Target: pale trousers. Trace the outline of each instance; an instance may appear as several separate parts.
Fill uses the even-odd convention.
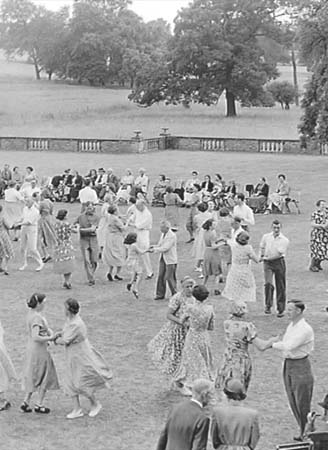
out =
[[[21,228],[21,251],[23,258],[23,264],[25,265],[27,262],[27,256],[31,256],[33,258],[37,261],[39,265],[42,265],[42,260],[40,254],[37,249],[38,239],[37,240],[38,235],[38,231],[37,226],[31,225],[23,225]]]

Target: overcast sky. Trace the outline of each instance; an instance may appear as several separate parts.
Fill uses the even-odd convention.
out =
[[[171,23],[176,15],[177,11],[182,7],[187,6],[191,0],[133,0],[131,8],[146,21],[153,20],[158,18],[162,18]],[[33,2],[44,6],[49,9],[56,10],[63,6],[70,5],[74,2],[71,0],[32,0]]]

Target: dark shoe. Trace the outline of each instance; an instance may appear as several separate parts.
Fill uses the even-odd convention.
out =
[[[303,437],[301,436],[294,436],[293,439],[294,441],[301,442],[303,441]]]
[[[51,256],[49,256],[43,259],[44,264],[45,263],[46,263],[52,260]]]
[[[68,283],[64,282],[63,287],[67,289],[71,289],[72,287],[70,283]]]
[[[132,284],[130,283],[129,282],[126,286],[127,290],[130,291],[131,291]]]
[[[50,409],[46,407],[37,405],[35,405],[34,410],[35,413],[44,414],[48,414],[50,413]]]
[[[25,402],[24,401],[20,407],[20,410],[25,413],[30,413],[32,412],[32,408]]]
[[[8,410],[11,407],[11,403],[9,401],[5,400],[3,404],[0,407],[0,411]]]
[[[157,295],[154,299],[154,301],[165,300],[165,297],[157,297]]]
[[[194,241],[194,238],[190,238],[187,242],[186,240],[186,243],[190,243]]]
[[[90,280],[88,283],[89,286],[94,286],[95,285],[95,281],[94,280]]]
[[[154,276],[153,272],[152,274],[146,276],[145,279],[148,280],[152,279]]]
[[[217,289],[214,290],[214,295],[221,295],[221,291]]]
[[[266,314],[271,314],[271,308],[266,308],[264,312]]]
[[[280,318],[284,317],[284,312],[278,312],[277,317]]]
[[[9,272],[5,270],[3,273],[5,274],[3,275],[9,275]]]
[[[114,279],[118,281],[122,281],[123,279],[123,278],[117,275],[116,276],[115,274]]]
[[[107,277],[108,281],[112,281],[111,282],[113,281],[113,277],[112,277],[111,273],[107,273]]]

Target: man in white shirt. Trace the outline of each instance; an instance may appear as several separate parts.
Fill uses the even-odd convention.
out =
[[[81,211],[82,214],[85,210],[88,203],[96,204],[98,203],[98,199],[97,194],[94,189],[91,188],[90,185],[91,182],[89,178],[84,181],[85,187],[79,191],[79,195],[78,197],[82,206]]]
[[[300,428],[300,435],[293,439],[302,441],[303,436],[308,414],[311,410],[311,404],[314,381],[310,362],[308,358],[314,347],[314,335],[312,327],[305,321],[303,314],[305,307],[304,302],[297,300],[290,300],[287,305],[287,315],[290,321],[282,340],[272,344],[272,348],[282,351],[284,359],[283,378],[286,391],[290,406],[296,420]]]
[[[259,258],[260,262],[263,261],[265,286],[265,313],[270,315],[273,304],[274,287],[273,282],[273,277],[274,275],[276,289],[277,317],[283,317],[286,303],[286,271],[285,256],[290,241],[281,233],[281,224],[278,220],[274,220],[272,224],[272,232],[263,235],[260,244],[260,251]]]
[[[231,238],[234,242],[235,241],[238,235],[244,230],[241,225],[242,220],[240,217],[236,216],[235,215],[232,219],[231,224],[231,229],[232,227],[231,234]]]
[[[177,255],[177,238],[175,233],[171,229],[170,223],[164,219],[160,224],[160,229],[162,234],[157,245],[150,247],[150,251],[160,254],[159,269],[156,289],[155,300],[162,300],[165,298],[166,288],[166,283],[169,285],[172,297],[177,291],[177,284],[176,273],[178,260]]]
[[[147,208],[144,200],[138,200],[136,203],[136,207],[134,215],[131,220],[136,229],[137,237],[137,244],[142,251],[148,250],[150,246],[150,232],[152,228],[152,224],[153,220],[152,215],[148,208]],[[144,253],[141,258],[145,267],[146,273],[146,279],[151,279],[153,276],[153,272],[151,263],[149,253]]]
[[[250,225],[254,225],[255,223],[254,215],[252,209],[245,204],[245,197],[243,193],[238,193],[236,199],[236,205],[233,210],[233,215],[241,218],[242,220],[242,224],[241,224],[244,229],[248,231],[249,224]]]
[[[38,209],[35,206],[34,200],[30,197],[26,199],[26,205],[23,209],[23,217],[21,223],[21,251],[23,258],[23,265],[18,269],[22,271],[27,267],[27,252],[38,262],[38,267],[34,270],[41,271],[44,265],[41,257],[37,249],[38,223],[39,217],[40,217]]]

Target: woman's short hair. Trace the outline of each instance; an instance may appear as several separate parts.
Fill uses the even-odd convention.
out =
[[[64,220],[66,217],[68,213],[68,211],[64,209],[62,209],[57,212],[56,219],[60,220]]]
[[[316,202],[316,207],[319,207],[322,202],[326,202],[325,201],[324,199],[321,199]]]
[[[245,231],[243,231],[239,233],[236,238],[236,242],[241,245],[247,245],[250,237],[248,233]]]
[[[27,166],[26,169],[29,169],[32,173],[33,171],[33,167],[31,166]]]
[[[136,200],[137,201],[135,197],[131,196],[129,199],[129,202],[132,204],[136,204]]]
[[[283,174],[278,174],[278,178],[282,177],[285,181],[286,180],[286,176]]]
[[[124,244],[129,245],[130,245],[136,242],[137,240],[137,233],[133,232],[129,232],[131,233],[128,233],[124,240]]]
[[[224,394],[226,395],[228,399],[239,401],[240,401],[244,400],[247,396],[244,387],[239,380],[233,379],[227,379],[225,383],[223,390]]]
[[[209,294],[209,292],[205,285],[198,285],[194,286],[192,294],[195,299],[201,302],[202,302],[208,298]]]
[[[211,226],[213,225],[214,219],[209,219],[207,220],[203,223],[202,228],[207,231],[210,230]]]
[[[34,293],[27,302],[27,306],[32,309],[35,309],[37,305],[42,303],[46,297],[46,295],[42,293]]]
[[[265,184],[266,182],[266,178],[265,177],[261,177],[261,179]]]
[[[66,307],[69,312],[74,315],[78,314],[79,310],[80,310],[80,306],[77,300],[73,299],[74,298],[70,298],[65,301],[65,303]]]
[[[224,207],[222,207],[219,212],[220,217],[225,217],[229,216],[230,212],[228,208]]]
[[[193,186],[199,191],[201,191],[202,188],[201,187],[198,183],[194,183]]]
[[[207,211],[208,207],[209,206],[205,203],[203,202],[197,205],[197,209],[201,212],[203,212]]]
[[[115,213],[117,210],[117,206],[115,205],[110,205],[108,208],[107,212],[109,213],[107,214],[115,214]]]
[[[174,191],[172,186],[167,186],[166,188],[166,192],[169,193],[173,193],[173,191]]]

